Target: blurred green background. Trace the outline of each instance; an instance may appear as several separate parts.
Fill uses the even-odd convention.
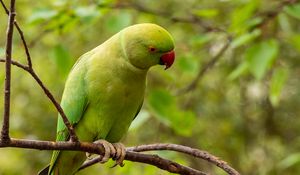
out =
[[[132,24],[149,22],[158,24],[166,28],[174,37],[176,44],[176,61],[172,68],[166,71],[159,65],[149,72],[147,93],[143,109],[123,141],[128,146],[159,142],[164,143],[168,142],[185,145],[205,150],[225,160],[242,174],[253,175],[281,174],[290,175],[300,174],[300,121],[299,117],[300,91],[300,3],[282,7],[282,1],[270,0],[213,0],[209,1],[199,0],[139,0],[135,1],[125,0],[79,0],[75,1],[59,0],[38,1],[16,0],[17,19],[25,34],[33,60],[34,69],[57,99],[61,96],[66,78],[71,67],[79,56],[95,47],[123,28]],[[17,138],[48,140],[55,140],[57,112],[34,80],[23,70],[13,67],[12,72],[12,83],[11,136]],[[0,148],[0,175],[35,174],[49,162],[52,151],[44,151]],[[169,174],[152,166],[125,161],[125,167],[110,168],[112,161],[106,165],[95,165],[78,173],[81,174]],[[160,151],[159,155],[212,174],[226,174],[209,163],[175,153]],[[213,67],[206,72],[195,89],[178,95],[178,92],[194,80],[198,73],[220,50],[226,44],[228,36],[233,37],[229,47]],[[0,13],[0,57],[4,57],[7,16],[1,8]],[[26,64],[24,51],[17,32],[14,32],[14,41],[13,58]],[[2,91],[4,84],[4,64],[0,63],[0,84]],[[1,115],[3,110],[3,93],[1,93],[0,104]],[[3,1],[9,5],[8,0]]]

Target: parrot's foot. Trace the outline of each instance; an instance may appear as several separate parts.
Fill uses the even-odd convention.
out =
[[[117,166],[118,165],[122,167],[124,166],[123,161],[125,157],[126,153],[125,146],[121,143],[114,143],[112,144],[108,142],[105,140],[98,140],[93,143],[98,144],[99,144],[103,146],[105,151],[105,153],[100,162],[101,164],[105,163],[110,159],[108,158],[112,157],[112,159],[116,161],[115,165],[113,167]],[[86,153],[86,155],[88,159],[92,159],[92,154],[90,153]]]
[[[125,146],[121,143],[113,143],[114,148],[116,149],[116,153],[114,157],[113,156],[113,160],[117,161],[116,162],[114,166],[111,167],[114,167],[118,165],[122,167],[124,166],[124,163],[123,162],[125,158],[126,153]]]

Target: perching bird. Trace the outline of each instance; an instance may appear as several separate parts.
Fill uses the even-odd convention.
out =
[[[131,123],[140,111],[144,98],[146,79],[146,75],[150,67],[160,64],[165,65],[167,70],[173,63],[175,58],[173,39],[170,34],[163,28],[155,24],[138,24],[125,28],[97,47],[81,56],[77,62],[73,67],[66,82],[64,92],[62,98],[61,105],[69,120],[73,124],[76,133],[80,141],[91,142],[100,139],[104,139],[110,142],[118,142],[126,133]],[[44,174],[59,175],[71,175],[75,174],[86,159],[86,154],[78,151],[54,151],[52,157],[50,164],[47,168],[41,171],[40,175]],[[59,116],[57,127],[57,141],[65,141],[69,140],[69,134],[61,118]]]

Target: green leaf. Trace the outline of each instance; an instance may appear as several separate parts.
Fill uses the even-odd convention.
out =
[[[130,14],[124,11],[123,11],[121,12],[120,12],[114,15],[109,17],[109,18],[106,22],[106,24],[105,24],[112,33],[118,32],[119,31],[125,27],[129,26],[131,22],[132,18]]]
[[[297,3],[297,4],[289,6],[286,6],[284,9],[285,12],[289,15],[300,20],[300,3]]]
[[[227,78],[227,79],[232,81],[233,80],[234,80],[240,76],[245,73],[249,70],[248,65],[248,63],[246,62],[242,62],[236,69],[231,72]]]
[[[292,27],[288,17],[289,16],[284,13],[282,13],[278,15],[278,21],[281,28],[284,34],[287,35],[291,33],[292,33]]]
[[[81,6],[77,8],[74,10],[75,14],[76,15],[81,18],[84,22],[88,22],[100,16],[100,11],[97,10],[95,5],[91,5],[89,6]]]
[[[288,156],[280,162],[278,166],[279,166],[279,168],[283,170],[296,165],[300,163],[300,153],[294,153]]]
[[[234,40],[233,41],[231,45],[232,48],[236,48],[240,46],[244,45],[252,41],[256,38],[261,34],[261,31],[258,29],[256,29],[250,33],[247,33],[242,35],[238,37]]]
[[[300,51],[300,34],[294,34],[289,37],[288,42],[294,46],[299,53]]]
[[[203,9],[199,10],[196,10],[192,13],[198,16],[203,17],[211,18],[217,16],[219,13],[220,12],[216,9]]]
[[[281,92],[284,85],[287,79],[288,75],[288,70],[283,68],[280,68],[275,70],[272,77],[270,86],[270,90],[269,94],[270,100],[272,104],[272,105],[277,106],[279,103]]]
[[[72,60],[69,51],[63,46],[59,44],[55,46],[52,51],[52,57],[53,57],[56,64],[60,73],[63,77],[66,77],[68,74],[72,66],[73,61]]]
[[[257,80],[259,80],[264,76],[266,72],[272,65],[278,53],[278,43],[274,40],[270,40],[266,41],[263,41],[252,46],[246,51],[246,61],[248,62],[250,71],[254,76]]]
[[[197,59],[193,58],[196,56],[188,54],[187,55],[183,55],[183,56],[178,58],[177,60],[178,64],[178,68],[180,68],[183,72],[190,73],[192,74],[197,72],[198,64],[196,63],[198,63]]]
[[[245,25],[252,16],[259,5],[259,2],[261,1],[255,0],[250,0],[252,1],[248,2],[244,5],[235,9],[231,14],[231,23],[230,30],[231,30],[237,33],[241,33],[249,26]]]
[[[167,91],[162,89],[157,89],[159,90],[155,90],[151,91],[148,100],[149,107],[153,112],[155,117],[157,117],[160,121],[174,129],[176,133],[184,136],[188,136],[192,134],[192,129],[195,123],[196,117],[194,113],[192,111],[179,109],[177,105],[176,98],[173,96]]]
[[[29,18],[28,22],[32,24],[35,24],[43,22],[46,20],[48,20],[56,16],[57,14],[58,16],[58,12],[56,10],[44,8],[43,9],[39,9],[35,10]]]
[[[214,34],[208,33],[204,34],[200,34],[196,35],[191,38],[191,43],[194,47],[198,47],[199,48],[203,46],[205,44],[214,39]]]

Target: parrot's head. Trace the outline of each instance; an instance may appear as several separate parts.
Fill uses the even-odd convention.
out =
[[[123,51],[125,55],[131,64],[136,67],[142,69],[148,69],[152,66],[159,64],[161,65],[165,65],[165,69],[169,68],[173,64],[175,57],[174,46],[174,42],[172,36],[163,28],[155,24],[146,23],[144,24],[138,24],[128,27],[121,31],[121,43]]]

